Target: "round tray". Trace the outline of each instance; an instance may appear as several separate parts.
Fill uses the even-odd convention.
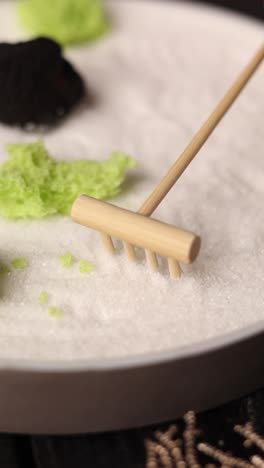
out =
[[[175,419],[190,409],[197,411],[204,410],[242,396],[264,385],[263,361],[264,343],[264,321],[246,329],[195,345],[177,349],[167,352],[121,359],[96,360],[53,363],[6,360],[0,359],[0,432],[59,434],[107,431],[143,426]],[[240,22],[244,25],[258,23],[241,18],[237,15],[218,13],[227,17],[230,29],[233,17],[237,27]],[[17,33],[6,25],[1,32],[2,36],[13,38]],[[198,21],[210,9],[195,7]],[[9,2],[3,2],[3,7],[9,12]],[[134,1],[135,9],[145,2]],[[188,3],[187,12],[192,10]],[[209,27],[213,28],[213,20]],[[208,15],[212,20],[214,15]]]

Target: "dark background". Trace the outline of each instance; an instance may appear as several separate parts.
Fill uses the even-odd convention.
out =
[[[145,468],[144,435],[144,431],[138,430],[105,435],[91,435],[76,437],[37,437],[8,435],[0,434],[0,468]],[[239,414],[244,407],[246,418],[254,422],[258,420],[261,424],[264,420],[264,391],[247,397],[243,400],[228,405],[203,416],[204,420],[204,428],[207,433],[207,437],[217,429],[222,430],[221,436],[227,440],[230,435],[229,424],[233,416]],[[211,4],[232,9],[264,21],[264,0],[204,0],[204,3]],[[201,3],[200,0],[192,0],[197,3]],[[235,444],[232,440],[232,450]]]
[[[225,7],[234,10],[239,11],[245,14],[253,16],[259,19],[264,20],[264,0],[206,0],[202,3],[214,4],[218,6]],[[196,0],[196,2],[201,2],[200,0]]]

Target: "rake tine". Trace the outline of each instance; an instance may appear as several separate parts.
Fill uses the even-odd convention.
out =
[[[172,279],[177,279],[181,277],[182,271],[180,265],[176,260],[172,258],[168,258],[168,264],[170,275]]]
[[[136,262],[137,260],[135,251],[133,246],[130,244],[126,242],[123,242],[124,248],[125,251],[128,258],[131,262]]]
[[[101,238],[104,246],[106,250],[107,250],[109,254],[113,255],[115,252],[115,248],[111,237],[108,235],[104,233],[99,233],[101,234]]]
[[[145,250],[145,253],[148,265],[150,270],[153,271],[157,271],[159,268],[159,266],[156,254],[149,250]]]

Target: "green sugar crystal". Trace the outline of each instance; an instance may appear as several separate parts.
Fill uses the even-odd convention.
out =
[[[22,0],[18,5],[18,12],[21,22],[25,28],[36,36],[41,36],[50,38],[58,42],[63,45],[75,44],[93,40],[104,34],[110,27],[108,20],[104,11],[102,0]]]
[[[57,214],[64,215],[69,214],[72,204],[79,195],[86,194],[98,199],[108,199],[118,195],[121,191],[127,169],[135,167],[135,160],[121,153],[114,152],[107,161],[100,162],[91,160],[69,161],[55,161],[48,153],[42,141],[28,144],[14,144],[6,146],[10,158],[0,168],[0,216],[11,219],[26,219],[41,218]]]
[[[79,263],[79,269],[80,273],[85,274],[89,273],[94,269],[94,265],[93,265],[89,262],[85,260],[81,260]]]
[[[18,258],[13,259],[11,263],[12,267],[16,270],[21,270],[25,269],[28,265],[28,264],[25,258],[21,257],[16,257]]]
[[[48,310],[50,316],[56,318],[60,318],[62,317],[64,313],[63,310],[59,309],[55,307],[49,307]]]
[[[73,264],[74,260],[74,258],[70,252],[66,252],[66,254],[62,256],[59,257],[59,261],[62,267],[66,268],[71,266]]]
[[[46,304],[48,299],[48,293],[46,291],[42,291],[38,298],[38,302],[41,304]]]

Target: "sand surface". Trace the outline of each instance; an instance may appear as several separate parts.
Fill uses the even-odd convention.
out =
[[[122,254],[111,260],[105,253],[96,233],[75,224],[67,217],[28,222],[8,222],[0,219],[1,260],[8,262],[18,254],[28,260],[29,268],[0,279],[0,358],[47,360],[69,360],[131,355],[169,349],[202,341],[255,323],[264,319],[264,246],[263,177],[264,173],[263,142],[264,68],[262,67],[191,166],[157,211],[155,217],[202,235],[203,245],[200,257],[194,265],[186,268],[183,278],[179,282],[170,281],[165,266],[163,273],[151,274],[144,265],[135,266],[128,263]],[[207,9],[163,2],[118,1],[107,4],[115,27],[108,37],[89,47],[69,49],[66,54],[80,71],[96,97],[96,104],[91,109],[87,102],[61,126],[45,135],[45,142],[51,153],[58,159],[96,158],[104,159],[115,149],[121,150],[134,156],[138,161],[138,168],[130,175],[124,193],[115,203],[136,210],[182,150],[260,44],[263,37],[263,26],[253,21]],[[23,36],[14,22],[12,2],[0,2],[0,40],[15,39]],[[6,158],[5,143],[34,141],[38,136],[0,125],[0,163]],[[89,275],[80,275],[77,264],[65,271],[60,267],[57,258],[69,249],[77,259],[87,259],[96,265],[95,271]],[[50,317],[45,306],[38,305],[37,297],[43,289],[49,293],[49,304],[64,309],[64,315],[59,321]]]

